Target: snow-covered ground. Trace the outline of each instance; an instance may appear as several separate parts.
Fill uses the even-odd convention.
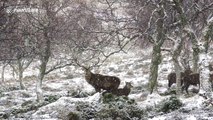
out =
[[[6,83],[0,83],[0,118],[13,119],[49,119],[53,120],[64,119],[70,111],[76,111],[76,106],[79,102],[83,102],[93,104],[100,104],[101,94],[95,92],[94,88],[85,81],[83,71],[79,68],[74,67],[74,66],[58,70],[50,74],[44,79],[43,84],[44,95],[47,101],[54,101],[40,106],[36,101],[35,86],[36,79],[35,75],[39,72],[35,68],[36,64],[33,64],[24,74],[24,83],[27,89],[25,90],[18,90],[17,86],[19,85],[17,81],[13,79],[11,69],[7,68],[5,75]],[[189,96],[184,94],[179,98],[184,105],[179,109],[168,113],[156,112],[152,112],[155,108],[157,106],[170,97],[170,95],[159,95],[167,91],[167,86],[168,82],[167,79],[167,75],[171,72],[173,68],[172,64],[171,57],[164,55],[163,61],[159,68],[158,91],[150,95],[147,90],[147,86],[149,74],[150,56],[151,54],[148,49],[146,52],[142,51],[136,52],[129,52],[128,54],[120,53],[115,55],[111,57],[99,68],[92,71],[97,72],[101,74],[108,75],[118,76],[121,80],[120,89],[124,86],[125,81],[132,82],[133,87],[129,96],[128,97],[135,100],[139,108],[146,110],[149,108],[151,109],[147,118],[147,119],[152,120],[172,120],[170,119],[179,120],[213,120],[213,108],[211,104],[207,103],[213,101],[206,99],[198,94],[192,94],[191,92]],[[208,96],[213,96],[212,93]],[[34,105],[34,108],[31,106]]]

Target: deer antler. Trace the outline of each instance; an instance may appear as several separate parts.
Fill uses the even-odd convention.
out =
[[[77,66],[84,68],[84,69],[90,69],[96,67],[102,66],[99,64],[100,63],[100,58],[97,59],[97,61],[95,61],[92,66],[85,66],[79,63],[78,59],[77,58],[74,59],[74,62]],[[88,61],[84,61],[84,63]],[[89,60],[88,60],[89,61]]]
[[[98,60],[89,68],[97,67],[98,66],[99,67],[100,66],[99,62],[100,64],[100,58],[98,58]]]
[[[76,65],[85,69],[89,69],[78,62],[77,58],[75,58],[74,61]],[[89,66],[89,68],[90,68],[90,67]]]

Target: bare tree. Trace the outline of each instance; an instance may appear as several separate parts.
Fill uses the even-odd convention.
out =
[[[63,32],[61,28],[64,24],[59,21],[64,9],[67,7],[69,0],[62,0],[64,1],[56,0],[40,0],[42,1],[38,1],[37,6],[36,8],[32,8],[30,11],[25,14],[27,19],[23,23],[23,29],[25,25],[25,28],[27,33],[28,31],[31,44],[35,48],[35,52],[40,62],[39,69],[39,73],[37,81],[36,90],[37,96],[37,100],[42,102],[43,101],[42,82],[45,76],[46,75],[51,72],[57,69],[64,67],[72,64],[70,63],[61,64],[61,62],[57,62],[49,67],[48,66],[50,59],[53,54],[53,50],[55,50],[60,47],[58,47],[55,43],[59,43],[56,41],[64,40],[59,35]]]
[[[99,1],[94,0],[90,5],[85,2],[80,2],[78,6],[74,9],[68,11],[68,13],[76,13],[68,15],[69,19],[67,26],[70,26],[67,35],[71,40],[67,44],[70,49],[71,57],[72,59],[77,60],[81,63],[83,63],[88,65],[95,64],[98,60],[100,65],[102,63],[111,56],[117,53],[124,51],[128,44],[134,39],[140,35],[138,33],[134,34],[129,28],[125,22],[127,22],[125,17],[119,17],[116,13],[118,10],[120,5],[124,4],[119,1],[109,0]],[[109,47],[112,48],[109,51]],[[99,3],[99,7],[97,3]]]
[[[161,53],[161,48],[165,40],[165,36],[166,30],[164,27],[166,16],[164,6],[165,8],[165,3],[162,1],[158,2],[153,4],[157,7],[153,10],[152,15],[150,18],[149,26],[148,30],[149,28],[150,30],[151,24],[156,26],[152,31],[156,31],[156,38],[155,36],[150,34],[151,33],[147,33],[151,42],[153,45],[152,57],[150,69],[149,82],[149,89],[150,93],[153,93],[154,89],[156,89],[158,74],[158,66],[161,62],[162,58]],[[158,17],[156,18],[158,19],[153,19],[154,16]],[[146,31],[149,32],[151,32],[150,31]]]
[[[212,12],[210,12],[210,10],[212,8],[212,2],[211,1],[194,1],[194,0],[191,1],[173,0],[173,1],[156,1],[156,0],[153,1],[138,1],[138,0],[132,0],[128,2],[130,3],[131,6],[134,6],[129,9],[132,9],[131,11],[131,13],[134,22],[135,21],[135,23],[138,23],[134,25],[139,28],[140,32],[144,33],[145,30],[146,35],[149,36],[148,38],[150,42],[153,44],[153,53],[158,53],[158,54],[152,54],[152,60],[153,60],[150,68],[150,82],[149,85],[151,86],[149,88],[151,88],[150,91],[152,93],[154,87],[156,87],[157,84],[157,69],[158,64],[160,64],[160,57],[157,57],[157,56],[160,56],[160,52],[162,50],[170,51],[172,53],[172,58],[174,62],[175,70],[177,74],[177,93],[180,94],[180,72],[182,69],[179,62],[180,62],[178,59],[179,59],[180,56],[180,54],[183,48],[181,47],[184,46],[184,41],[189,40],[191,41],[191,44],[192,44],[193,56],[192,62],[193,62],[193,70],[194,72],[198,72],[199,70],[198,70],[199,65],[198,65],[199,57],[199,46],[198,43],[201,40],[200,38],[203,38],[199,36],[202,36],[202,33],[200,31],[203,31],[206,25],[205,23],[208,17],[210,15],[210,17]],[[157,37],[159,35],[158,32],[162,34],[160,35],[162,39],[164,37],[164,39],[166,39],[174,42],[174,48],[171,49],[163,49],[161,47],[163,43],[160,45],[161,42],[160,42],[161,40]],[[157,24],[161,19],[163,17],[163,13],[162,16],[160,17],[160,14],[157,16],[156,13],[160,13],[156,11],[160,11],[160,8],[164,11],[164,23],[163,26],[159,27],[161,30],[160,32],[157,30],[158,28]],[[207,41],[205,42],[205,45],[207,45],[207,47],[205,46],[205,47],[208,48],[209,40],[208,41],[209,37],[212,37],[208,35],[210,31],[211,32],[211,26],[209,26],[209,31],[207,31],[208,34],[205,35],[209,36],[209,37],[206,37],[208,39],[204,41]],[[155,65],[153,64],[154,58],[158,58],[158,61],[159,63]],[[160,46],[157,47],[159,49],[157,50],[158,52],[154,52],[156,44],[156,43],[158,43]],[[148,20],[146,19],[142,19],[141,16],[147,16],[145,18],[148,18]],[[152,13],[152,14],[146,14],[146,11],[149,10],[149,12],[148,13]],[[165,28],[166,30],[165,32],[162,28]],[[160,40],[159,42],[155,42],[155,41]],[[139,23],[145,23],[145,24],[139,24]],[[144,28],[148,28],[148,29],[144,30]],[[163,6],[163,7],[160,7],[160,6]],[[153,11],[153,12],[150,12],[150,11]],[[190,47],[190,46],[187,46],[187,47]],[[149,6],[149,8],[147,8]]]
[[[27,47],[23,44],[24,42],[23,38],[20,31],[21,25],[20,26],[19,14],[16,10],[16,6],[20,5],[16,2],[18,1],[1,1],[0,4],[0,37],[1,35],[0,42],[1,49],[0,56],[0,60],[4,61],[3,69],[2,74],[2,79],[4,79],[4,70],[6,66],[7,65],[11,63],[17,61],[15,60],[19,61],[23,58],[29,55],[28,51],[29,52],[26,48]],[[19,75],[19,79],[21,88],[23,88],[22,79],[23,70],[20,67]]]
[[[10,65],[13,69],[16,74],[17,76],[18,74],[18,79],[20,87],[20,89],[25,89],[25,87],[23,83],[23,74],[24,72],[29,66],[33,61],[33,57],[31,58],[20,58],[15,61],[9,63]]]

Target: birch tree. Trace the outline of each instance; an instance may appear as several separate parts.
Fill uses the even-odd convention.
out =
[[[164,1],[160,1],[156,6],[158,7],[154,10],[152,14],[157,14],[159,16],[157,20],[156,21],[156,37],[151,36],[153,41],[153,46],[152,57],[150,70],[149,81],[149,90],[151,94],[153,93],[154,89],[156,89],[157,84],[158,72],[158,67],[161,62],[162,58],[161,53],[161,48],[165,40],[165,33],[166,31],[164,27],[165,17],[166,17],[164,7],[165,7],[165,3],[162,2]]]
[[[177,36],[174,49],[173,52],[172,59],[174,63],[176,75],[176,86],[177,84],[176,90],[176,94],[179,95],[181,94],[181,85],[180,78],[181,80],[180,76],[181,68],[180,63],[178,59],[178,58],[180,55],[182,49],[184,37],[184,29],[187,23],[187,21],[186,17],[184,13],[182,4],[184,4],[179,0],[173,0],[173,1],[175,5],[175,12],[176,10],[179,16],[178,17],[178,21],[180,21],[180,25],[176,28],[177,30],[175,34],[175,36]]]
[[[210,44],[211,35],[209,34],[212,30],[211,25],[212,25],[211,20],[212,16],[212,12],[211,10],[213,7],[213,2],[211,1],[189,1],[187,2],[183,2],[185,7],[182,8],[186,8],[185,9],[184,13],[186,17],[187,22],[188,21],[184,31],[186,34],[186,38],[190,40],[192,45],[192,68],[193,72],[200,73],[201,89],[206,90],[204,91],[209,91],[210,85],[208,79],[209,75],[208,68],[209,59],[208,54],[208,47],[210,46],[209,42]]]
[[[77,13],[74,15],[70,15],[69,20],[69,26],[72,26],[68,29],[73,30],[73,29],[76,31],[69,31],[69,38],[72,38],[67,45],[69,45],[71,55],[74,60],[78,59],[80,61],[77,63],[83,63],[88,65],[95,64],[99,61],[99,65],[103,63],[111,56],[117,53],[121,52],[125,52],[126,47],[136,38],[141,35],[137,33],[135,34],[130,26],[129,21],[127,18],[128,16],[123,15],[122,8],[119,7],[125,6],[126,2],[117,1],[113,0],[105,0],[101,1],[97,0],[92,0],[91,4],[82,1],[76,9],[68,11],[68,13]],[[112,48],[109,51],[109,47]]]
[[[29,66],[33,61],[33,57],[31,58],[20,58],[15,61],[9,63],[10,65],[13,69],[16,74],[17,76],[18,74],[18,78],[20,89],[25,89],[25,87],[23,83],[23,74],[24,72]]]
[[[35,49],[35,53],[37,56],[38,61],[39,59],[39,65],[38,70],[39,68],[38,78],[36,84],[36,88],[37,100],[41,102],[43,101],[43,99],[42,82],[45,76],[46,75],[55,70],[72,64],[70,62],[64,63],[60,61],[56,62],[52,65],[48,65],[48,64],[50,60],[52,56],[53,58],[53,50],[56,50],[60,47],[57,47],[56,43],[61,43],[56,41],[58,41],[63,40],[62,36],[60,36],[63,31],[62,27],[64,27],[64,25],[63,21],[60,21],[61,14],[62,14],[64,9],[69,5],[69,0],[62,0],[64,1],[56,0],[40,0],[42,1],[38,1],[37,6],[36,8],[32,8],[30,12],[26,12],[26,14],[25,15],[27,19],[23,23],[23,27],[24,29],[24,25],[26,30],[29,34],[30,41],[32,45]]]

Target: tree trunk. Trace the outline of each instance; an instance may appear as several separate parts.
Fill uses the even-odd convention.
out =
[[[177,38],[174,49],[172,58],[174,63],[176,74],[176,94],[179,95],[181,94],[181,86],[180,71],[181,71],[180,62],[178,60],[178,56],[179,58],[182,49],[183,43],[183,39],[185,38],[183,38],[185,26],[187,25],[187,21],[184,10],[183,6],[183,2],[179,0],[173,0],[173,1],[175,5],[175,7],[174,7],[179,14],[180,14],[179,19],[181,22],[180,27],[179,25],[179,30],[176,34]]]
[[[154,89],[156,89],[157,84],[158,72],[158,66],[161,62],[161,49],[160,51],[161,46],[157,46],[157,45],[153,47],[152,59],[151,63],[150,72],[149,85],[149,89],[151,94],[153,93]]]
[[[179,95],[181,94],[181,81],[180,74],[181,68],[180,64],[178,60],[178,58],[180,55],[182,49],[183,43],[183,38],[178,37],[176,42],[175,45],[173,53],[172,60],[173,60],[176,74],[176,94]]]
[[[179,63],[178,58],[179,54],[175,54],[174,56],[173,54],[172,60],[173,58],[174,65],[176,76],[176,94],[179,95],[181,94],[181,76],[180,78],[181,73],[180,75],[181,67]]]
[[[199,71],[199,67],[198,65],[199,59],[199,48],[193,48],[193,67],[192,71],[196,73],[200,72]]]
[[[19,71],[19,79],[20,85],[20,89],[23,89],[21,90],[25,89],[23,82],[23,71]]]
[[[45,31],[44,35],[46,38],[46,40],[44,50],[40,55],[40,60],[41,64],[39,69],[39,73],[36,87],[37,99],[37,101],[42,102],[43,102],[43,98],[42,83],[43,79],[46,73],[46,69],[48,61],[49,61],[50,55],[50,50],[51,52],[50,45],[50,40],[48,39],[48,35],[46,31]]]
[[[213,39],[212,35],[213,29],[213,21],[209,21],[207,28],[208,29],[204,36],[205,44],[204,42],[205,53],[208,53],[209,47],[210,45],[209,44],[212,39]]]
[[[165,34],[166,30],[164,28],[164,21],[165,13],[163,5],[162,5],[158,8],[160,8],[158,12],[159,17],[161,17],[157,20],[156,24],[157,22],[157,35],[156,39],[154,43],[152,57],[150,70],[149,81],[149,88],[150,94],[152,94],[154,90],[154,88],[155,90],[157,86],[158,70],[158,65],[161,63],[162,59],[161,52],[161,48],[164,42],[165,38]]]
[[[43,102],[44,101],[42,87],[42,79],[43,79],[41,75],[42,74],[39,74],[36,85],[36,89],[37,99],[38,102]]]
[[[2,76],[1,74],[2,82],[6,81],[5,80],[4,73],[5,73],[5,69],[7,65],[8,64],[3,64],[2,69]]]
[[[43,79],[45,75],[47,63],[49,58],[47,59],[43,59],[46,57],[40,56],[41,58],[40,57],[41,64],[39,69],[39,73],[36,86],[37,100],[38,101],[43,102],[43,98],[42,83]]]
[[[201,49],[200,51],[201,51],[199,56],[200,60],[200,77],[201,89],[205,91],[205,92],[209,92],[213,89],[211,89],[211,84],[209,80],[209,71],[210,73],[208,66],[209,66],[209,62],[210,62],[208,54],[209,44],[210,43],[213,29],[213,18],[212,21],[209,21],[206,28],[207,31],[204,33],[204,37],[203,38],[205,42],[204,45],[204,50]]]
[[[191,40],[192,42],[193,56],[193,66],[192,71],[196,73],[200,72],[199,71],[199,67],[198,65],[199,59],[199,52],[200,52],[197,39],[194,33],[190,33]]]
[[[205,51],[203,51],[203,54],[200,54],[200,64],[201,62],[200,67],[200,73],[199,71],[200,75],[200,79],[201,83],[200,81],[201,86],[201,90],[204,90],[206,92],[210,92],[211,90],[211,84],[209,80],[209,72],[210,74],[209,70],[208,65],[209,67],[209,63],[210,59],[209,61],[208,57],[209,59],[208,54],[205,53]]]
[[[23,71],[23,66],[21,62],[21,59],[18,59],[17,63],[18,61],[18,80],[20,84],[20,89],[25,89],[23,82],[23,73],[24,69]]]
[[[54,11],[48,7],[51,6],[50,2],[42,2],[43,6],[44,4],[44,9],[46,10],[46,14],[49,24],[46,26],[42,26],[44,27],[43,30],[43,36],[45,41],[44,46],[44,48],[41,48],[39,57],[41,64],[39,69],[39,73],[36,87],[37,99],[37,101],[43,102],[44,98],[43,100],[42,82],[44,77],[47,73],[46,69],[47,65],[48,62],[50,57],[51,51],[51,41],[55,39],[53,37],[54,32],[52,31],[55,31],[55,24],[53,24],[56,16],[54,15],[56,15]]]

